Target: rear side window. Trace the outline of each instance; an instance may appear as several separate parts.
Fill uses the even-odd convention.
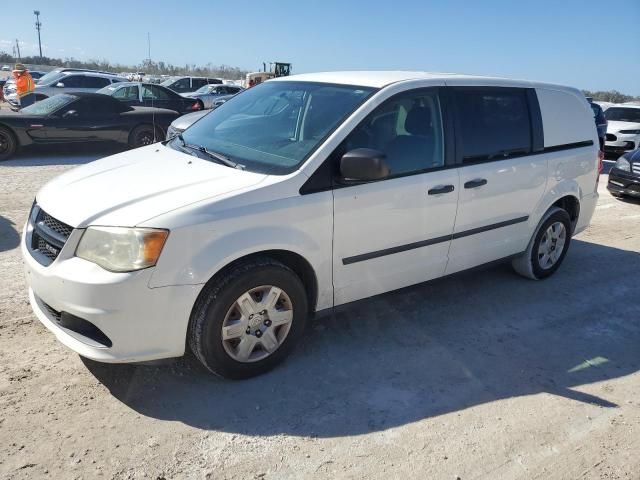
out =
[[[100,77],[86,76],[84,81],[85,83],[85,88],[92,88],[99,89],[111,84],[110,80],[106,78]]]
[[[491,88],[462,88],[455,90],[455,100],[459,129],[460,140],[458,144],[461,152],[463,162],[467,163],[479,161],[497,160],[532,152],[531,125],[525,89]]]
[[[61,79],[60,82],[63,83],[65,88],[85,88],[84,76],[76,75],[70,75]]]
[[[208,84],[207,79],[197,78],[193,78],[192,81],[192,90],[196,90]]]

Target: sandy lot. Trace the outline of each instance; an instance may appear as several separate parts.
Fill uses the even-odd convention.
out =
[[[28,306],[18,245],[20,231],[37,189],[59,172],[109,153],[92,151],[50,155],[28,154],[0,166],[0,475],[7,479],[53,478],[176,479],[411,478],[640,479],[640,203],[613,199],[601,183],[601,197],[592,226],[574,240],[561,271],[545,282],[532,282],[515,276],[508,266],[498,266],[435,281],[359,303],[313,323],[304,342],[284,366],[259,378],[241,382],[224,381],[210,376],[190,357],[159,366],[103,365],[84,360],[64,347],[35,319]]]

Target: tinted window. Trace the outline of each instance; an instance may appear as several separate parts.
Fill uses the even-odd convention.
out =
[[[65,88],[84,88],[84,76],[78,75],[70,75],[58,80],[63,83]]]
[[[160,88],[153,86],[147,85],[142,86],[142,91],[143,99],[148,100],[165,100],[169,99],[169,95],[165,91]]]
[[[190,79],[188,78],[183,78],[181,79],[176,81],[167,86],[169,87],[169,88],[177,92],[181,92],[188,91],[191,89],[190,83]]]
[[[207,83],[212,84],[221,84],[223,83],[222,80],[215,78],[208,78],[207,81]]]
[[[509,156],[531,152],[531,127],[525,91],[519,89],[494,88],[490,89],[456,89],[456,108],[460,129],[459,133],[461,153],[464,162],[469,162],[505,158]]]
[[[91,97],[83,97],[77,102],[70,105],[70,109],[76,110],[80,118],[95,118],[113,114],[117,112],[118,102],[107,96],[101,96],[95,97]]]
[[[385,102],[370,114],[347,138],[341,147],[341,153],[358,148],[369,148],[383,152],[386,156],[386,161],[389,167],[391,176],[401,175],[444,166],[443,132],[439,100],[436,92],[422,90],[400,94]]]
[[[604,114],[607,120],[615,121],[619,121],[640,123],[640,108],[611,107],[606,110]]]
[[[195,90],[200,88],[208,84],[207,79],[192,78],[192,89]]]
[[[86,76],[84,80],[85,84],[85,88],[92,88],[99,89],[111,84],[110,80],[102,77]]]

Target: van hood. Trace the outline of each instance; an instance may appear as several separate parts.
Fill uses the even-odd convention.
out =
[[[640,129],[640,123],[634,122],[618,121],[614,121],[610,120],[608,121],[607,132],[610,133],[616,133],[621,130],[636,130]]]
[[[243,171],[201,159],[159,144],[155,144],[108,157],[71,170],[57,177],[45,185],[38,193],[36,199],[41,208],[55,218],[76,228],[92,225],[125,226],[135,226],[164,213],[205,199],[228,196],[250,188],[263,181],[267,175]]]

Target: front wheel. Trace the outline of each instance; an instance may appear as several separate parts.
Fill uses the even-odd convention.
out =
[[[302,336],[306,325],[308,304],[305,289],[299,277],[287,266],[269,257],[241,264],[227,273],[217,282],[205,287],[198,300],[192,313],[189,332],[189,343],[192,351],[205,367],[211,371],[224,377],[236,379],[252,377],[270,370],[285,358]]]
[[[130,134],[128,143],[131,148],[136,148],[153,144],[162,139],[162,134],[157,130],[159,129],[154,129],[153,125],[139,125],[132,130]]]
[[[11,131],[4,127],[0,127],[0,161],[6,160],[14,155],[18,147],[17,141],[15,137]]]
[[[512,261],[513,269],[521,275],[531,279],[543,279],[553,274],[560,266],[569,248],[572,230],[570,215],[562,208],[554,207],[548,211],[543,220],[539,225],[525,252]]]

